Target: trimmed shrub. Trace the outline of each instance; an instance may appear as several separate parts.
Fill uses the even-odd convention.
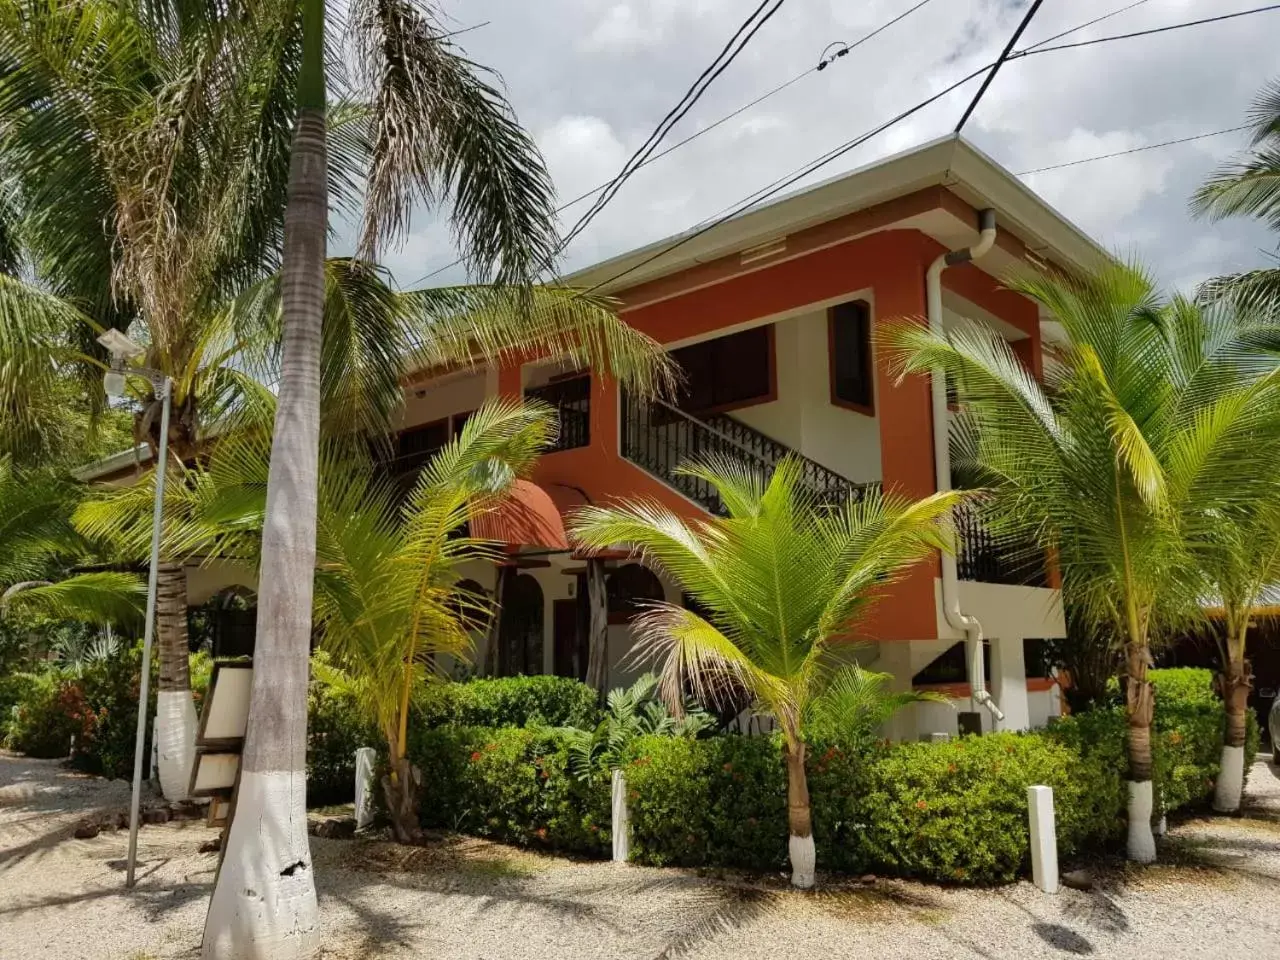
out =
[[[352,694],[313,679],[308,693],[307,794],[308,804],[313,807],[352,802],[354,798],[355,752],[358,748],[373,747],[385,754],[386,750],[383,736],[361,718]]]
[[[539,724],[551,726],[572,726],[591,729],[600,719],[597,695],[593,689],[574,679],[555,676],[539,675],[473,680],[458,683],[449,681],[427,684],[415,698],[415,715],[411,722],[430,728],[445,726],[481,727],[522,727]]]
[[[5,742],[7,748],[35,758],[61,758],[69,755],[72,736],[80,732],[83,724],[73,716],[75,704],[65,702],[63,690],[65,679],[56,669],[23,675],[28,679],[21,685],[18,702],[12,707]]]
[[[422,822],[425,827],[454,830],[515,844],[604,857],[610,842],[610,786],[605,775],[584,783],[575,777],[569,767],[567,739],[550,729],[443,727],[433,729],[415,728],[410,732],[409,755],[423,773]]]
[[[1148,676],[1155,688],[1157,703],[1167,705],[1173,704],[1206,707],[1220,706],[1222,702],[1215,689],[1215,673],[1208,668],[1183,668],[1149,669]]]
[[[825,869],[855,873],[871,871],[949,882],[983,883],[1013,880],[1023,871],[1029,855],[1026,786],[1042,783],[1054,787],[1061,849],[1067,856],[1110,830],[1098,825],[1099,806],[1114,807],[1118,794],[1108,788],[1108,774],[1092,771],[1071,748],[1037,734],[1001,733],[946,742],[876,745],[861,753],[829,744],[811,744],[808,771],[818,862]],[[638,743],[626,770],[631,802],[633,860],[658,865],[725,865],[753,869],[774,869],[786,864],[786,784],[779,740],[729,736],[697,741],[648,738]],[[1115,809],[1108,809],[1109,822],[1115,822]]]

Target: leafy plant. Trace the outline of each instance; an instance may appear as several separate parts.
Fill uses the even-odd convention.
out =
[[[632,743],[640,737],[660,736],[693,738],[714,728],[718,720],[692,703],[685,703],[678,715],[673,715],[664,703],[655,696],[658,680],[654,674],[644,674],[628,688],[616,688],[608,693],[606,715],[593,730],[561,726],[557,731],[568,743],[573,772],[580,780],[587,781],[620,766]]]
[[[664,603],[655,604],[636,620],[639,657],[659,661],[663,698],[676,709],[689,691],[706,705],[745,689],[754,698],[757,709],[776,718],[785,746],[794,885],[807,887],[814,883],[812,821],[806,775],[806,722],[820,696],[841,693],[830,681],[839,664],[832,652],[837,639],[852,634],[884,587],[936,549],[947,549],[946,523],[961,494],[946,492],[916,502],[870,489],[835,506],[826,506],[804,484],[798,462],[784,458],[768,477],[748,465],[724,459],[682,468],[715,489],[728,516],[689,522],[657,502],[642,501],[615,507],[585,507],[574,516],[574,535],[590,548],[629,543],[691,595],[706,614]]]
[[[1221,535],[1224,515],[1273,497],[1280,445],[1280,397],[1274,380],[1280,329],[1274,317],[1225,301],[1203,306],[1180,297],[1162,298],[1149,274],[1136,266],[1112,262],[1085,276],[1038,274],[1008,279],[1008,287],[1040,304],[1062,324],[1067,336],[1039,384],[999,333],[976,325],[937,334],[907,320],[893,326],[888,338],[903,374],[941,368],[956,385],[962,409],[953,437],[957,458],[992,494],[985,504],[986,522],[993,531],[1055,551],[1061,572],[1064,602],[1096,638],[1124,657],[1129,734],[1128,764],[1133,798],[1129,855],[1147,863],[1156,857],[1149,821],[1153,759],[1150,734],[1154,701],[1148,674],[1153,640],[1197,617],[1207,584],[1197,554]]]

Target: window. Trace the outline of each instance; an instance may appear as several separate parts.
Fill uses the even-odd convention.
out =
[[[450,437],[448,417],[403,431],[397,436],[395,456],[397,470],[410,471],[418,471],[447,443]]]
[[[678,406],[685,411],[696,414],[728,410],[774,399],[773,340],[773,326],[767,325],[673,350],[671,356],[683,369],[686,378],[680,393]]]
[[[453,414],[451,418],[451,437],[455,439],[459,437],[466,423],[475,411],[467,411],[465,412]]]
[[[874,410],[874,371],[870,338],[870,309],[864,301],[853,301],[830,308],[828,312],[829,335],[831,403],[869,414]]]

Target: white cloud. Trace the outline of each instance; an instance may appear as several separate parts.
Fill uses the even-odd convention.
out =
[[[1009,0],[948,0],[930,4],[832,64],[640,171],[569,251],[569,269],[682,231],[995,59],[1026,6]],[[750,0],[544,0],[537,4],[467,0],[467,21],[492,20],[491,26],[462,37],[472,58],[501,70],[521,119],[535,133],[563,199],[572,198],[614,174],[754,7]],[[1280,14],[1262,14],[1203,27],[1024,58],[1008,64],[993,83],[964,133],[997,161],[1016,171],[1227,127],[1242,122],[1249,99],[1274,70],[1273,41]],[[1235,135],[1045,173],[1031,183],[1048,201],[1103,242],[1141,255],[1169,280],[1264,263],[1259,247],[1276,245],[1273,236],[1247,223],[1209,224],[1190,220],[1185,200],[1203,176],[1244,141]],[[665,141],[666,147],[812,67],[831,41],[851,42],[910,7],[911,0],[785,4]],[[813,175],[824,179],[949,132],[978,85],[976,80]],[[1154,0],[1065,39],[1081,40],[1172,23],[1202,15],[1203,2]],[[1069,4],[1044,4],[1022,47],[1115,9],[1115,0],[1076,0]],[[391,264],[433,262],[446,231],[432,232],[423,227]],[[566,213],[567,226],[587,207],[583,204]]]

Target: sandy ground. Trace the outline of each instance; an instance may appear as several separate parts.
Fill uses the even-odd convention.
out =
[[[958,890],[896,881],[826,886],[817,894],[790,893],[780,877],[723,880],[685,872],[567,861],[460,838],[413,850],[382,842],[313,840],[327,958],[443,958],[472,960],[682,957],[733,960],[848,957],[909,958],[1214,957],[1271,957],[1280,952],[1280,921],[1272,910],[1280,893],[1280,776],[1261,760],[1252,771],[1245,817],[1194,821],[1177,826],[1162,848],[1162,865],[1141,870],[1116,864],[1102,870],[1097,890],[1046,896],[1026,883],[993,890]],[[146,827],[141,833],[140,883],[132,893],[123,889],[124,830],[81,841],[69,835],[85,810],[124,807],[128,785],[72,775],[55,763],[0,755],[0,957],[4,960],[127,960],[196,956],[216,858],[196,848],[214,833],[198,821]]]

